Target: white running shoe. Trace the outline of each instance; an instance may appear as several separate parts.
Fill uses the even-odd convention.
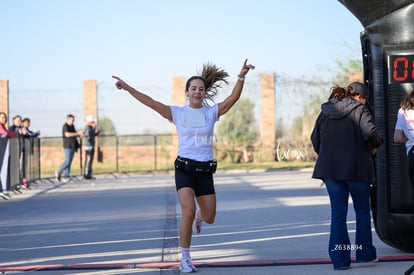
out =
[[[180,271],[183,272],[188,273],[192,273],[197,271],[196,267],[192,264],[192,260],[189,258],[187,259],[181,259],[180,266]]]
[[[10,194],[9,196],[8,192],[0,192],[0,197],[4,199],[5,200],[9,199],[10,198]]]
[[[60,180],[64,183],[67,183],[71,181],[71,178],[69,177],[64,177]]]
[[[197,234],[199,234],[201,232],[202,226],[202,221],[200,217],[200,212],[201,211],[197,210],[195,216],[192,226],[192,231]]]

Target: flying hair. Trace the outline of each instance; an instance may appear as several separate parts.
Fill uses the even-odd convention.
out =
[[[214,100],[218,93],[218,89],[222,87],[221,82],[228,84],[228,81],[225,79],[230,75],[225,71],[217,67],[215,64],[208,63],[203,64],[202,72],[195,76],[190,77],[187,81],[186,86],[186,92],[189,89],[191,81],[196,80],[194,79],[199,79],[203,81],[205,85],[206,96],[205,97],[205,102],[207,105],[207,101],[210,101],[214,103]]]

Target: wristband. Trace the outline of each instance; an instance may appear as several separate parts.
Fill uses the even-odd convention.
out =
[[[247,78],[238,76],[238,80],[243,81]]]

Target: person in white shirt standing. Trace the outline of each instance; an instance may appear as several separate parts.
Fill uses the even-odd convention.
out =
[[[180,264],[180,271],[185,272],[196,272],[196,268],[192,263],[190,251],[192,232],[200,233],[202,222],[210,224],[214,223],[216,212],[216,198],[213,179],[213,174],[216,168],[213,151],[214,131],[214,126],[219,117],[227,113],[240,97],[243,88],[246,75],[254,66],[247,63],[247,58],[242,67],[235,85],[230,95],[220,103],[209,106],[206,100],[213,100],[217,93],[220,81],[227,82],[228,73],[211,64],[205,64],[201,75],[192,76],[187,80],[185,89],[188,105],[184,106],[169,106],[157,101],[133,88],[117,76],[112,76],[117,80],[116,87],[127,91],[141,103],[151,108],[176,125],[178,137],[178,149],[177,158],[174,163],[175,167],[175,181],[182,214],[182,218],[179,231],[182,258]],[[200,208],[196,212],[196,200]]]
[[[408,173],[411,184],[414,184],[414,90],[412,90],[401,103],[397,118],[394,135],[394,142],[399,143],[405,143],[407,156],[408,156]]]

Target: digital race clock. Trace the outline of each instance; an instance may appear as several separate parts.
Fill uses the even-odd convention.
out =
[[[388,72],[388,84],[409,83],[414,83],[414,49],[412,50],[396,50],[386,51],[388,62],[387,66]]]

